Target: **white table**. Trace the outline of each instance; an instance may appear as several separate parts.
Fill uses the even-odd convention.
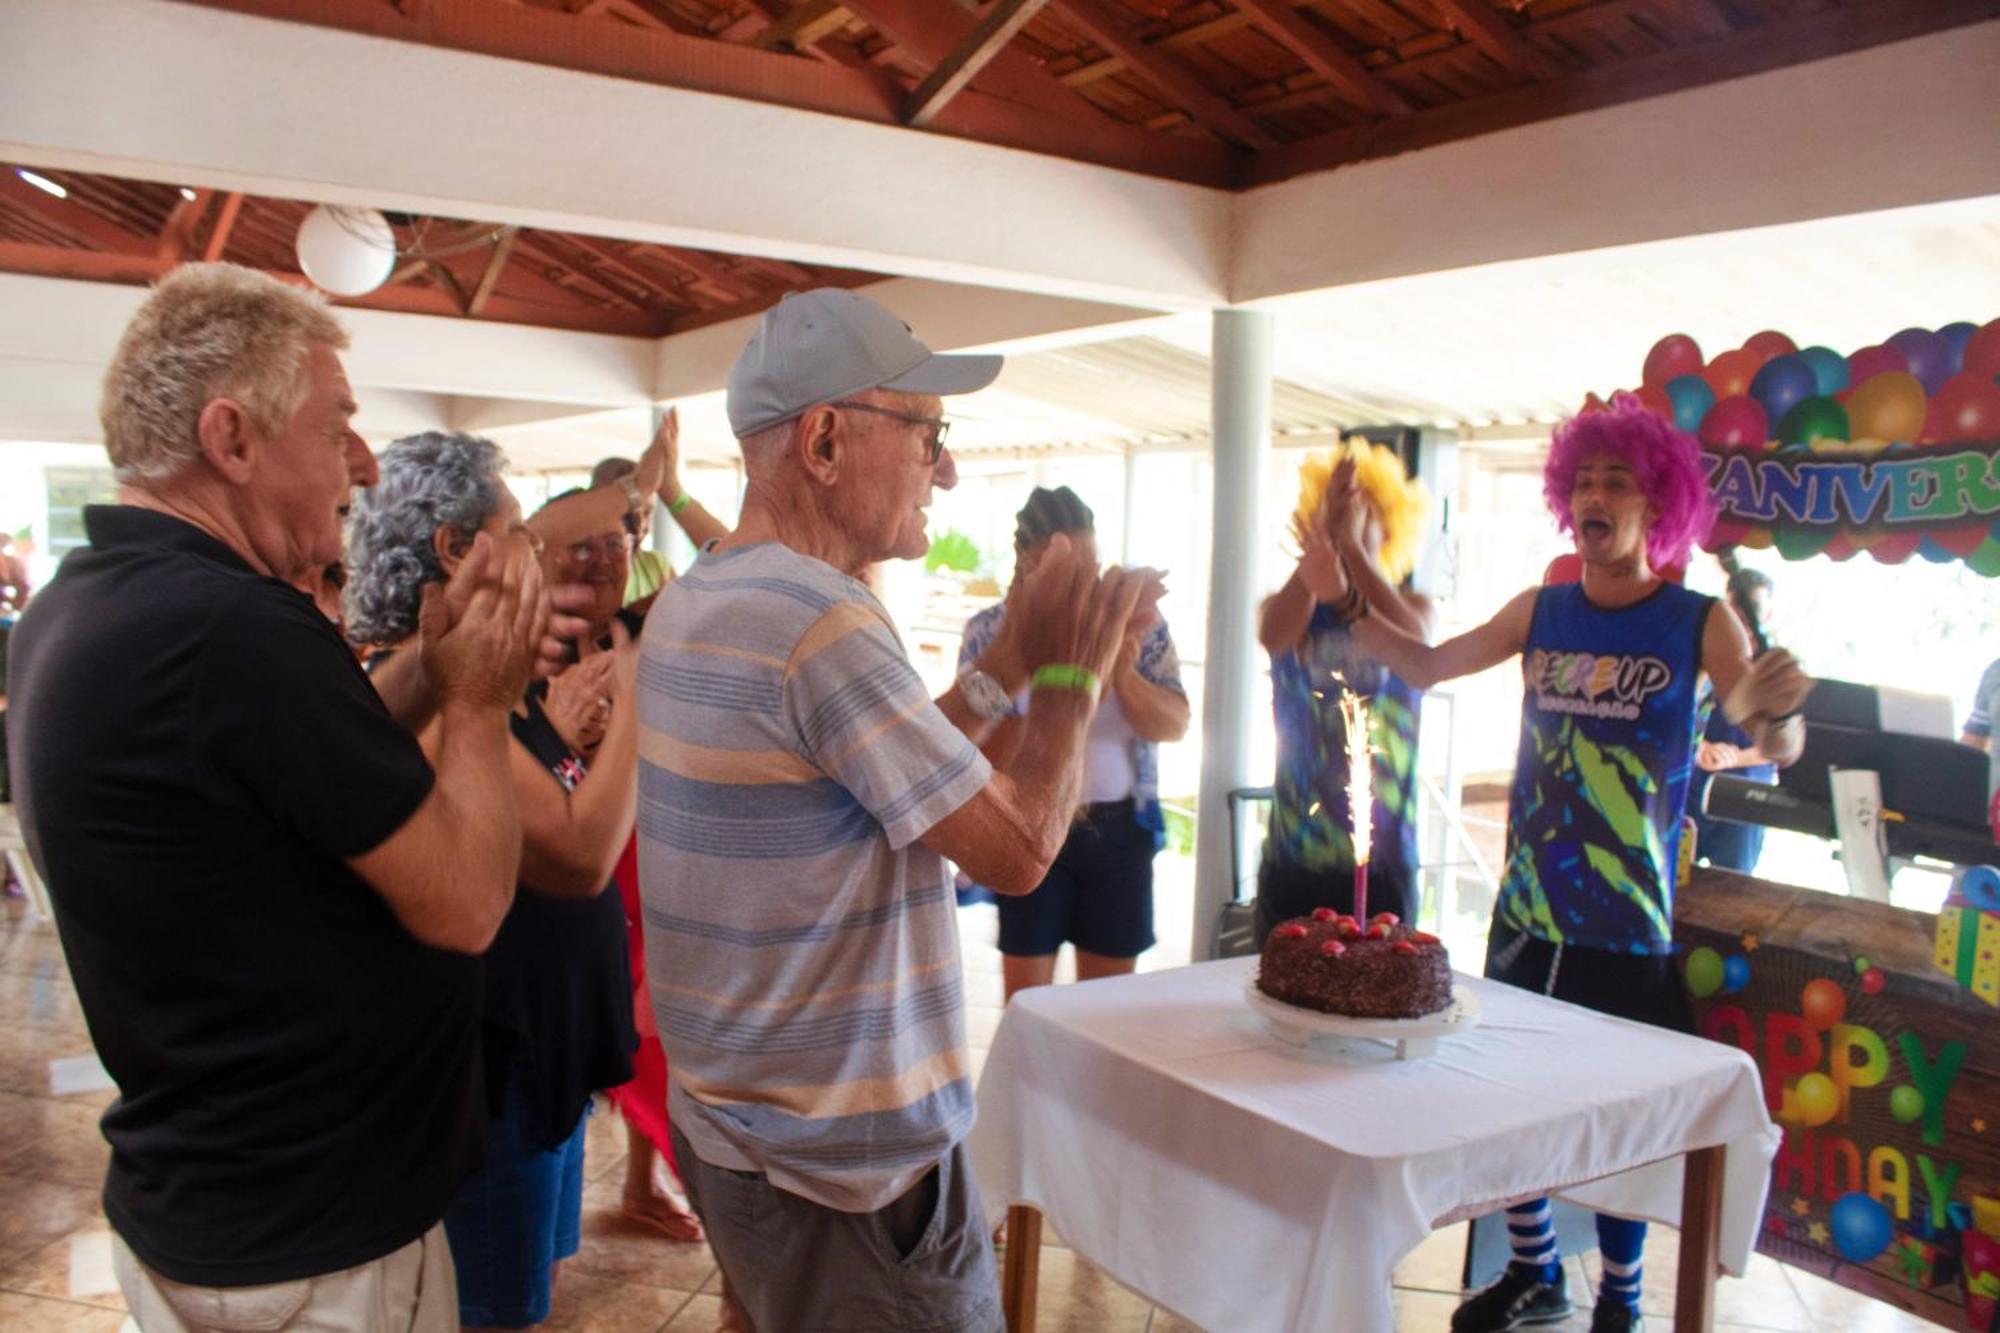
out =
[[[1399,1062],[1386,1044],[1352,1040],[1300,1049],[1277,1039],[1243,999],[1255,958],[1018,993],[1008,1008],[984,1068],[971,1150],[989,1210],[1010,1205],[1004,1279],[1010,1331],[1032,1330],[1041,1218],[1045,1214],[1071,1247],[1136,1291],[1206,1328],[1237,1330],[1390,1330],[1392,1268],[1435,1227],[1552,1191],[1587,1206],[1682,1227],[1676,1328],[1710,1327],[1716,1264],[1740,1275],[1753,1248],[1779,1132],[1767,1116],[1756,1066],[1738,1049],[1615,1019],[1474,977],[1481,1022],[1425,1059]]]

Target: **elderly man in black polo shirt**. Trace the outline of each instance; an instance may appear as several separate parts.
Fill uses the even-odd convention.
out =
[[[320,299],[236,266],[190,265],[164,280],[128,326],[106,379],[101,412],[122,503],[85,510],[89,546],[71,555],[14,633],[9,730],[26,839],[51,891],[59,929],[92,1037],[121,1094],[101,1122],[113,1150],[104,1195],[121,1287],[142,1328],[456,1328],[456,1295],[441,1215],[480,1153],[479,959],[512,901],[521,839],[509,769],[506,713],[526,686],[547,608],[526,534],[484,534],[450,586],[427,588],[421,652],[442,737],[433,766],[371,687],[331,625],[291,582],[338,559],[349,490],[376,480],[337,353],[347,339]]]

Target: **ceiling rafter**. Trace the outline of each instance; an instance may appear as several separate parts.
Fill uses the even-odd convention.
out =
[[[56,198],[26,183],[11,169],[0,171],[0,204],[10,205],[30,213],[44,224],[80,245],[116,254],[153,257],[156,250],[155,237],[149,234],[142,236],[104,218],[73,198]],[[53,180],[57,173],[45,173]]]
[[[1788,20],[1774,20],[1731,37],[1610,64],[1545,82],[1528,84],[1470,102],[1448,103],[1401,118],[1335,130],[1249,161],[1243,184],[1252,187],[1361,160],[1398,153],[1559,116],[1750,75],[2000,16],[2000,0],[1906,0],[1897,6],[1856,5]]]
[[[520,229],[515,225],[504,226],[496,238],[491,252],[467,308],[467,314],[474,317],[481,315],[493,296],[500,277],[507,264]]]
[[[918,128],[928,126],[947,103],[957,96],[1044,6],[1048,0],[996,0],[948,58],[936,64],[909,97],[904,114],[905,123]]]
[[[828,58],[805,64],[797,56],[714,39],[588,20],[504,0],[430,0],[415,22],[379,0],[195,0],[204,6],[734,97],[884,124],[899,124],[908,87],[843,43],[823,42]],[[933,127],[936,132],[1198,184],[1226,187],[1236,180],[1239,156],[1224,145],[1199,139],[1154,135],[1106,116],[1027,57],[1012,49],[1002,51],[975,83],[953,100]],[[943,0],[848,0],[847,8],[926,67],[943,59],[976,19]]]
[[[1430,0],[1465,39],[1477,45],[1501,66],[1525,76],[1544,80],[1556,78],[1563,72],[1557,64],[1518,32],[1487,0]]]
[[[1278,140],[1208,87],[1171,52],[1155,49],[1140,38],[1129,21],[1129,11],[1122,11],[1104,0],[1054,0],[1055,9],[1094,43],[1118,56],[1135,72],[1167,94],[1168,100],[1187,112],[1200,125],[1247,148],[1261,151],[1278,147]]]
[[[1235,11],[1189,25],[1154,39],[1150,44],[1156,49],[1174,51],[1203,45],[1216,38],[1253,26],[1253,20],[1249,12]],[[1122,59],[1112,54],[1072,69],[1057,76],[1066,86],[1079,87],[1125,71],[1127,67]]]
[[[208,212],[213,196],[213,190],[197,189],[184,194],[177,202],[159,233],[157,252],[163,258],[184,259],[192,246],[193,237]]]
[[[114,254],[0,241],[0,272],[137,285],[151,284],[173,269],[177,262],[149,254]],[[553,307],[496,296],[490,300],[486,314],[494,321],[632,336],[659,336],[665,332],[669,321],[649,312],[632,315],[584,309]],[[448,293],[439,288],[406,284],[382,287],[360,298],[327,297],[336,306],[458,317],[458,308]],[[310,287],[309,279],[296,272],[264,269],[269,276],[293,286]]]
[[[1251,14],[1259,26],[1272,34],[1314,71],[1359,106],[1390,115],[1405,114],[1413,109],[1406,99],[1375,76],[1354,56],[1305,18],[1290,0],[1235,0],[1238,8]]]
[[[203,249],[202,258],[204,262],[215,262],[221,259],[226,251],[242,209],[245,197],[242,192],[229,192],[224,195],[213,226]]]
[[[852,16],[840,0],[805,0],[757,33],[749,45],[768,51],[781,45],[804,51],[851,21]]]

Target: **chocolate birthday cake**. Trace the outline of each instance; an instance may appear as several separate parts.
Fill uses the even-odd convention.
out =
[[[1322,907],[1309,916],[1287,920],[1273,929],[1263,947],[1257,985],[1264,994],[1293,1005],[1348,1017],[1399,1019],[1422,1017],[1442,1009],[1451,1002],[1452,976],[1447,951],[1438,938],[1400,923],[1393,913],[1379,913],[1366,923]]]

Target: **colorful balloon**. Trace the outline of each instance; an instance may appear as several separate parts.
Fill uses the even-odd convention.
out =
[[[1771,330],[1766,330],[1753,335],[1744,342],[1742,350],[1755,354],[1762,363],[1774,358],[1797,353],[1797,346],[1786,334]]]
[[[1668,381],[1663,387],[1673,407],[1673,421],[1677,428],[1688,433],[1696,432],[1707,413],[1716,401],[1713,389],[1697,374],[1685,374]]]
[[[1840,1097],[1838,1089],[1828,1075],[1816,1072],[1802,1075],[1793,1091],[1793,1105],[1800,1120],[1808,1126],[1821,1126],[1833,1120],[1839,1111]]]
[[[1850,374],[1847,359],[1827,347],[1815,345],[1801,350],[1798,354],[1813,370],[1816,381],[1816,392],[1823,396],[1830,396],[1850,386]]]
[[[1749,389],[1749,395],[1764,407],[1768,420],[1779,420],[1797,403],[1816,394],[1818,389],[1817,378],[1808,362],[1797,355],[1777,355],[1765,363],[1753,377]]]
[[[1988,380],[2000,375],[2000,319],[1995,319],[1982,326],[1968,338],[1962,353],[1960,373],[1972,373]]]
[[[1887,340],[1885,345],[1902,353],[1908,364],[1909,372],[1918,379],[1927,394],[1936,392],[1951,374],[1948,344],[1937,333],[1915,327],[1902,330]]]
[[[1699,372],[1719,399],[1747,394],[1752,379],[1764,361],[1756,353],[1743,348],[1720,355]]]
[[[1738,395],[1719,399],[1706,415],[1700,425],[1699,436],[1702,443],[1719,447],[1747,447],[1762,446],[1770,438],[1768,419],[1761,405],[1746,396]]]
[[[1959,374],[1946,381],[1929,403],[1923,433],[1924,439],[1942,442],[2000,440],[2000,385],[1972,374]]]
[[[1907,361],[1900,351],[1880,344],[1859,349],[1847,357],[1850,377],[1850,387],[1859,386],[1875,376],[1892,371],[1908,372],[1909,368]]]
[[[1944,339],[1948,351],[1950,374],[1955,375],[1962,372],[1964,350],[1971,337],[1977,332],[1977,326],[1968,321],[1958,321],[1941,327],[1937,331],[1940,338]]]
[[[1837,1198],[1829,1211],[1832,1239],[1841,1256],[1853,1263],[1867,1263],[1886,1249],[1893,1238],[1893,1224],[1887,1209],[1875,1199],[1856,1191]]]
[[[1921,1091],[1912,1085],[1902,1085],[1895,1088],[1890,1094],[1890,1108],[1892,1116],[1900,1123],[1909,1123],[1916,1121],[1922,1114],[1925,1108],[1925,1100]]]
[[[1846,997],[1839,985],[1827,978],[1818,978],[1807,983],[1802,992],[1802,1015],[1813,1028],[1824,1031],[1841,1022],[1845,1015]]]
[[[1646,385],[1664,387],[1669,380],[1686,375],[1699,373],[1703,364],[1703,356],[1697,343],[1686,334],[1673,334],[1659,340],[1650,350],[1645,359],[1642,374],[1642,383]]]
[[[1646,409],[1664,420],[1672,421],[1674,416],[1673,404],[1662,387],[1651,385],[1642,385],[1638,390],[1634,391],[1635,395]]]
[[[1704,946],[1695,949],[1688,955],[1685,966],[1685,976],[1690,993],[1697,998],[1707,998],[1721,990],[1724,978],[1724,966],[1722,958],[1714,949]]]
[[[1850,438],[1877,438],[1893,442],[1912,442],[1922,437],[1927,409],[1926,396],[1922,385],[1913,374],[1901,371],[1887,371],[1871,377],[1850,392],[1845,408],[1850,426]]]
[[[1798,401],[1779,421],[1776,433],[1778,439],[1787,445],[1808,445],[1819,439],[1847,440],[1850,435],[1850,412],[1834,399],[1814,396]]]
[[[1743,989],[1750,981],[1751,971],[1748,961],[1741,955],[1730,955],[1723,962],[1723,989],[1725,993],[1734,993]]]

